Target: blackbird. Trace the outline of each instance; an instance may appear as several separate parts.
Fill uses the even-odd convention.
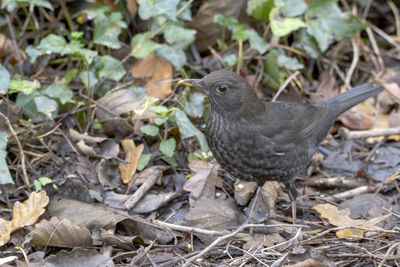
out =
[[[380,87],[374,87],[367,84],[356,87],[322,102],[315,104],[296,102],[266,102],[259,99],[246,80],[236,73],[225,71],[215,71],[200,79],[189,79],[180,81],[179,84],[198,88],[205,92],[211,104],[211,113],[206,125],[205,134],[210,148],[217,161],[224,169],[237,178],[249,181],[254,181],[261,185],[267,181],[278,181],[283,183],[288,190],[288,194],[293,204],[298,195],[293,183],[295,177],[300,173],[305,173],[307,165],[320,144],[328,133],[336,118],[342,113],[366,99],[376,95],[384,89]]]

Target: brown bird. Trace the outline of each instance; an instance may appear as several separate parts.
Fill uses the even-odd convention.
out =
[[[261,185],[267,181],[279,181],[286,185],[290,197],[295,218],[295,201],[297,194],[293,182],[298,173],[305,173],[308,164],[319,145],[328,133],[336,118],[342,113],[368,98],[376,95],[384,89],[366,84],[356,87],[320,103],[314,104],[295,102],[266,102],[259,99],[246,80],[239,75],[228,71],[215,71],[201,79],[189,79],[180,81],[179,84],[195,87],[203,90],[211,102],[211,113],[206,125],[206,137],[210,148],[217,161],[224,169],[237,178],[249,181],[254,181]]]

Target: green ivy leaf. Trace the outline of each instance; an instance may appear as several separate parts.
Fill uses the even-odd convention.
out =
[[[273,8],[274,4],[274,0],[249,0],[247,6],[247,13],[255,18],[255,19],[259,20],[263,20],[267,22],[269,21],[271,9]]]
[[[271,29],[273,34],[279,37],[284,36],[300,28],[305,27],[306,27],[306,25],[301,19],[297,18],[286,18],[281,15],[281,10],[283,7],[283,5],[278,5],[272,9],[270,13]]]
[[[59,100],[61,104],[64,104],[71,100],[73,95],[73,92],[64,84],[53,83],[44,90],[43,89],[43,94],[53,99]]]
[[[231,54],[226,56],[225,56],[222,58],[225,63],[230,67],[234,66],[237,62],[237,56],[235,54]]]
[[[251,47],[259,51],[261,53],[259,54],[264,54],[267,50],[269,47],[269,46],[266,41],[261,38],[256,31],[252,29],[248,29],[247,31],[250,44]]]
[[[154,123],[159,126],[165,123],[168,119],[169,118],[166,117],[162,118],[156,118],[154,119]]]
[[[296,58],[289,57],[284,54],[282,54],[278,56],[278,65],[281,67],[283,67],[289,70],[296,70],[303,69],[304,67],[304,65],[299,62]]]
[[[176,143],[175,139],[174,138],[170,138],[166,140],[165,140],[160,143],[160,147],[159,148],[161,152],[165,155],[169,157],[172,157],[175,151]]]
[[[303,0],[276,0],[274,1],[275,5],[283,5],[283,7],[282,12],[285,17],[293,17],[301,15],[305,12],[308,6],[307,5]]]
[[[158,56],[163,57],[169,61],[175,68],[177,70],[181,69],[186,62],[186,56],[183,50],[182,49],[163,44],[159,48],[158,47],[156,52]]]
[[[161,157],[161,159],[168,163],[170,165],[177,167],[178,165],[176,159],[173,157],[169,157],[165,155]]]
[[[204,108],[203,101],[204,103],[204,97],[201,93],[195,92],[189,96],[189,101],[186,103],[184,108],[186,113],[190,116],[192,117],[196,117],[200,118],[203,116]]]
[[[87,71],[84,71],[79,74],[79,77],[86,88],[91,88],[95,86],[98,82],[98,80],[96,77],[94,70],[90,69],[89,72],[89,78]]]
[[[66,43],[65,39],[61,36],[59,36],[54,34],[50,34],[48,35],[42,39],[37,47],[37,49],[43,53],[56,53],[60,54],[63,53]]]
[[[22,92],[28,95],[31,94],[39,88],[40,88],[40,83],[36,80],[32,81],[24,80],[10,80],[9,83],[8,93]]]
[[[148,164],[151,158],[151,154],[142,154],[139,159],[138,162],[137,169],[138,171],[142,171]]]
[[[154,136],[153,137],[158,135],[159,133],[159,128],[153,125],[145,125],[140,128],[142,132],[150,136]]]
[[[104,77],[105,77],[118,81],[126,74],[126,71],[120,62],[120,61],[115,58],[114,58],[110,56],[106,55],[101,57],[100,61],[100,65],[98,69],[98,76],[100,79]]]
[[[220,14],[215,14],[213,18],[214,22],[220,24],[220,25],[225,27],[232,31],[233,31],[235,27],[239,24],[238,20],[234,17],[225,17],[224,15]]]
[[[42,55],[43,53],[38,49],[37,49],[31,45],[28,45],[25,49],[25,53],[29,56],[30,60],[31,63],[35,63],[38,56]]]
[[[324,52],[328,47],[331,40],[337,39],[350,38],[355,33],[368,27],[370,25],[349,13],[342,13],[337,3],[337,0],[311,0],[309,6],[305,14],[306,16],[306,22],[308,26],[308,31],[316,40],[321,51]]]
[[[267,81],[268,85],[276,89],[279,88],[280,84],[282,83],[284,78],[284,74],[280,71],[278,62],[278,58],[280,54],[279,50],[278,49],[274,49],[270,51],[269,51],[266,55],[264,63],[264,69],[267,75],[268,80]]]
[[[121,29],[127,28],[127,24],[123,21],[122,14],[118,12],[114,12],[106,17],[99,19],[95,20],[96,27],[95,28],[93,40],[95,44],[99,44],[115,49],[122,47],[118,39],[119,34],[121,33]]]
[[[200,146],[203,151],[208,151],[209,149],[207,142],[203,133],[196,128],[192,123],[184,112],[178,109],[177,109],[175,113],[176,122],[178,126],[180,134],[182,139],[190,138],[195,136],[199,142]]]
[[[292,46],[292,47],[297,48],[304,51],[309,55],[314,58],[319,58],[322,54],[314,37],[309,34],[306,29],[303,28],[296,32],[295,37],[296,41]]]
[[[46,116],[46,118],[53,119],[57,116],[58,112],[58,106],[56,101],[45,96],[37,96],[39,97],[35,97],[33,100],[36,106],[37,111],[42,114]]]
[[[147,20],[153,17],[161,16],[163,15],[167,17],[169,19],[173,21],[176,21],[177,12],[177,8],[179,1],[180,0],[142,0],[138,1],[139,6],[138,13],[141,19],[143,20]]]
[[[14,184],[13,180],[10,173],[6,160],[7,150],[6,151],[8,139],[9,134],[5,131],[0,131],[0,183],[1,185],[6,184]]]
[[[152,106],[151,109],[157,114],[159,114],[163,115],[167,113],[168,111],[169,113],[169,109],[167,107],[160,105],[158,106]]]
[[[156,43],[150,40],[151,35],[153,34],[150,32],[144,32],[146,33],[136,34],[134,37],[131,43],[132,53],[131,51],[132,56],[133,56],[137,58],[141,58],[145,57],[159,47],[159,44]]]
[[[164,37],[167,42],[168,43],[177,47],[184,49],[186,48],[194,41],[196,32],[197,31],[193,30],[186,29],[176,24],[170,24],[165,28],[164,33]]]
[[[0,63],[0,95],[2,95],[7,94],[10,81],[10,75],[6,68]]]

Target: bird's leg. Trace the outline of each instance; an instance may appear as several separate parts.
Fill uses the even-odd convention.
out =
[[[288,191],[288,194],[291,201],[292,207],[292,220],[293,224],[296,224],[296,214],[297,210],[296,209],[296,205],[297,191],[295,187],[288,183],[285,184],[285,185]]]

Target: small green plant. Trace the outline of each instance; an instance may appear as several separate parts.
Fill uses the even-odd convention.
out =
[[[43,186],[46,186],[47,184],[51,184],[54,182],[48,177],[41,177],[41,178],[34,180],[35,191],[37,192],[42,190]],[[58,188],[59,187],[55,184],[53,184],[53,188],[57,190]]]
[[[184,51],[195,39],[195,32],[196,31],[184,28],[184,23],[191,20],[190,2],[181,0],[139,0],[138,2],[139,6],[138,13],[141,19],[146,20],[153,19],[149,30],[135,35],[131,42],[132,50],[132,56],[138,58],[142,58],[154,51],[156,51],[157,56],[165,58],[179,71],[186,62],[186,55]],[[152,40],[158,35],[162,35],[166,43],[158,43]]]
[[[152,106],[150,109],[158,115],[161,116],[154,119],[154,125],[150,124],[141,127],[141,131],[147,135],[154,137],[158,137],[161,141],[159,145],[159,148],[163,155],[161,158],[172,165],[177,165],[176,161],[173,157],[176,149],[176,142],[174,138],[168,136],[169,131],[173,128],[177,126],[179,130],[180,136],[183,139],[192,137],[196,137],[200,144],[202,151],[206,152],[210,151],[204,136],[192,123],[187,116],[186,113],[176,107],[168,108],[164,106]],[[148,156],[142,160],[145,163]]]

